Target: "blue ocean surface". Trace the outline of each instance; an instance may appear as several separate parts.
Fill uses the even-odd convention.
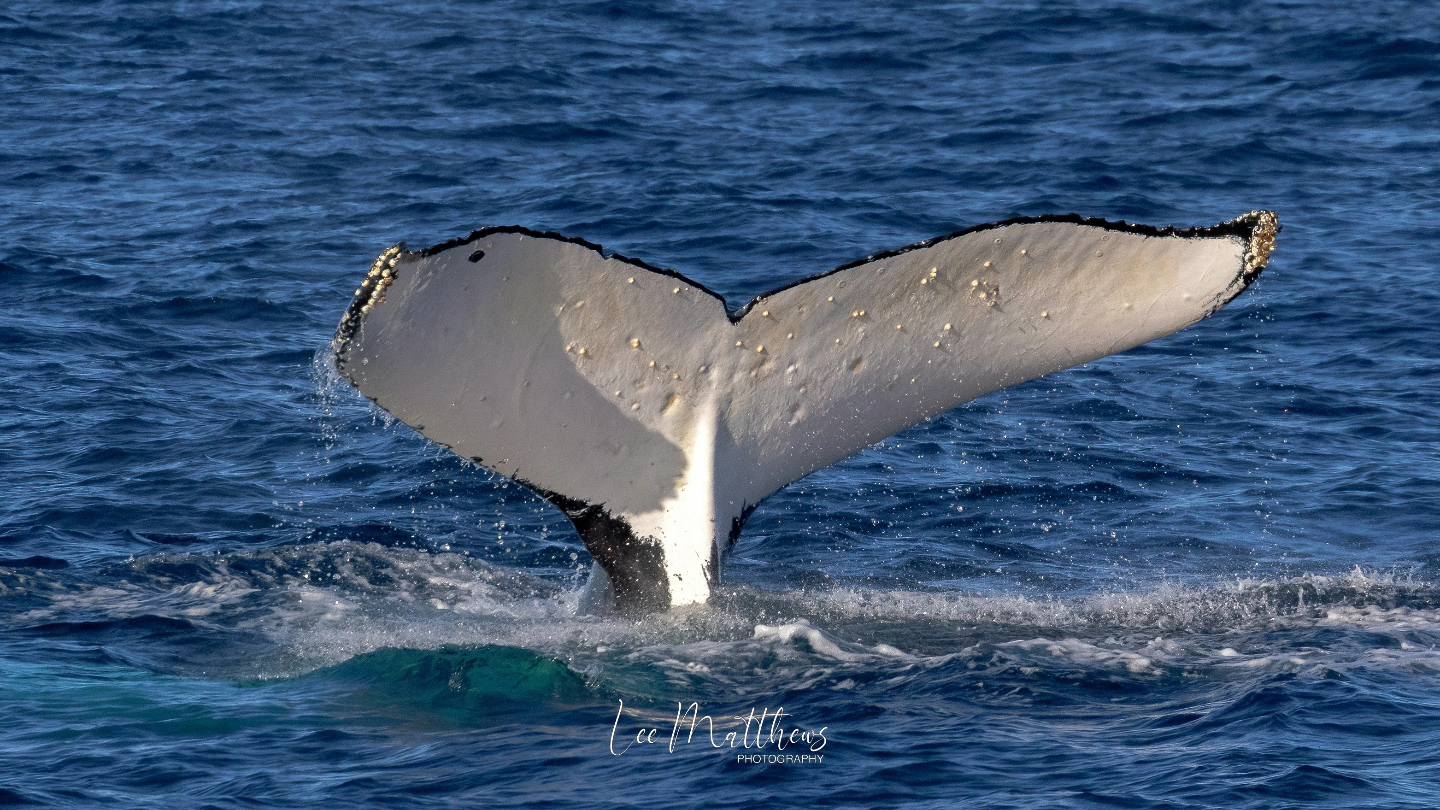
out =
[[[1440,791],[1440,19],[1427,4],[1322,2],[801,4],[681,2],[45,2],[9,0],[0,14],[0,805],[155,807],[919,806],[924,807],[1437,807]],[[980,399],[789,486],[755,512],[711,606],[634,620],[577,611],[589,556],[560,511],[388,420],[335,375],[327,345],[360,277],[388,244],[428,245],[495,223],[570,233],[697,279],[735,302],[863,256],[994,219],[1070,212],[1153,224],[1210,225],[1259,207],[1279,211],[1284,227],[1269,271],[1218,316],[1159,343]],[[779,728],[819,733],[780,752],[734,718],[784,709]],[[676,737],[675,713],[692,702],[717,728]]]

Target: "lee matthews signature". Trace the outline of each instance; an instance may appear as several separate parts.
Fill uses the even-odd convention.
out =
[[[748,714],[732,716],[741,727],[717,735],[716,721],[709,714],[701,714],[698,702],[691,702],[688,706],[677,700],[677,709],[668,739],[659,736],[663,728],[651,725],[641,725],[632,735],[628,730],[622,734],[620,728],[625,715],[623,698],[619,703],[609,742],[610,754],[621,757],[634,746],[665,744],[672,754],[678,744],[692,744],[697,731],[704,727],[702,738],[714,749],[754,749],[761,752],[772,745],[775,751],[782,751],[791,746],[801,747],[814,754],[823,750],[827,743],[826,733],[828,726],[812,729],[782,726],[782,720],[789,716],[782,707],[777,710],[751,708]],[[820,757],[787,757],[777,759],[767,757],[767,761],[820,761]],[[759,761],[740,755],[739,761]],[[683,741],[682,730],[688,725]],[[617,748],[617,739],[622,746]]]

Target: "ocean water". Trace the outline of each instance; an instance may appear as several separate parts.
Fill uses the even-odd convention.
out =
[[[1304,2],[923,4],[888,10],[850,1],[778,9],[769,3],[110,2],[75,4],[12,0],[0,7],[0,472],[0,803],[75,807],[907,805],[937,807],[1433,807],[1440,803],[1440,279],[1440,19],[1423,4]],[[1072,212],[1157,224],[1210,225],[1256,207],[1279,210],[1285,229],[1267,275],[1223,313],[1176,337],[969,404],[788,487],[756,511],[713,606],[633,621],[576,612],[588,556],[558,510],[386,421],[331,372],[326,345],[358,279],[378,251],[399,240],[420,247],[493,223],[558,230],[690,275],[736,301],[867,254],[1006,216]],[[780,728],[815,732],[781,752],[733,718],[784,709]],[[670,747],[677,707],[694,703],[718,730]]]

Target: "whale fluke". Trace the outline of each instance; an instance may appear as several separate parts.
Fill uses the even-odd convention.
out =
[[[865,259],[761,296],[732,314],[721,297],[693,281],[581,240],[517,227],[494,227],[414,253],[397,246],[380,255],[343,318],[333,345],[337,367],[362,393],[400,420],[459,455],[534,488],[569,516],[596,561],[592,590],[632,613],[706,601],[720,577],[721,562],[755,505],[788,483],[980,395],[1119,352],[1178,331],[1216,312],[1257,278],[1273,250],[1279,226],[1275,214],[1258,210],[1217,226],[1188,229],[1159,228],[1071,216],[1027,218],[985,225]]]

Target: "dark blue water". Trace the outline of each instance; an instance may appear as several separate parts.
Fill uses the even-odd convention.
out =
[[[474,5],[362,2],[11,3],[0,8],[0,492],[0,802],[87,806],[745,806],[753,804],[1270,807],[1311,803],[1425,808],[1440,802],[1440,163],[1440,25],[1431,8],[1390,3],[924,5],[897,12],[849,2],[779,12],[768,3]],[[1272,267],[1251,292],[1215,318],[1171,339],[973,403],[789,487],[757,510],[713,607],[636,622],[575,615],[587,555],[559,511],[383,420],[329,371],[326,345],[356,283],[380,248],[402,240],[419,247],[492,223],[560,230],[685,273],[737,300],[872,252],[1006,216],[1072,212],[1159,224],[1208,225],[1261,206],[1279,211],[1285,226]],[[725,717],[784,706],[784,727],[826,730],[821,763],[743,764],[724,742]],[[668,741],[678,700],[723,720],[719,743],[608,749],[621,700],[620,747],[647,723]]]

